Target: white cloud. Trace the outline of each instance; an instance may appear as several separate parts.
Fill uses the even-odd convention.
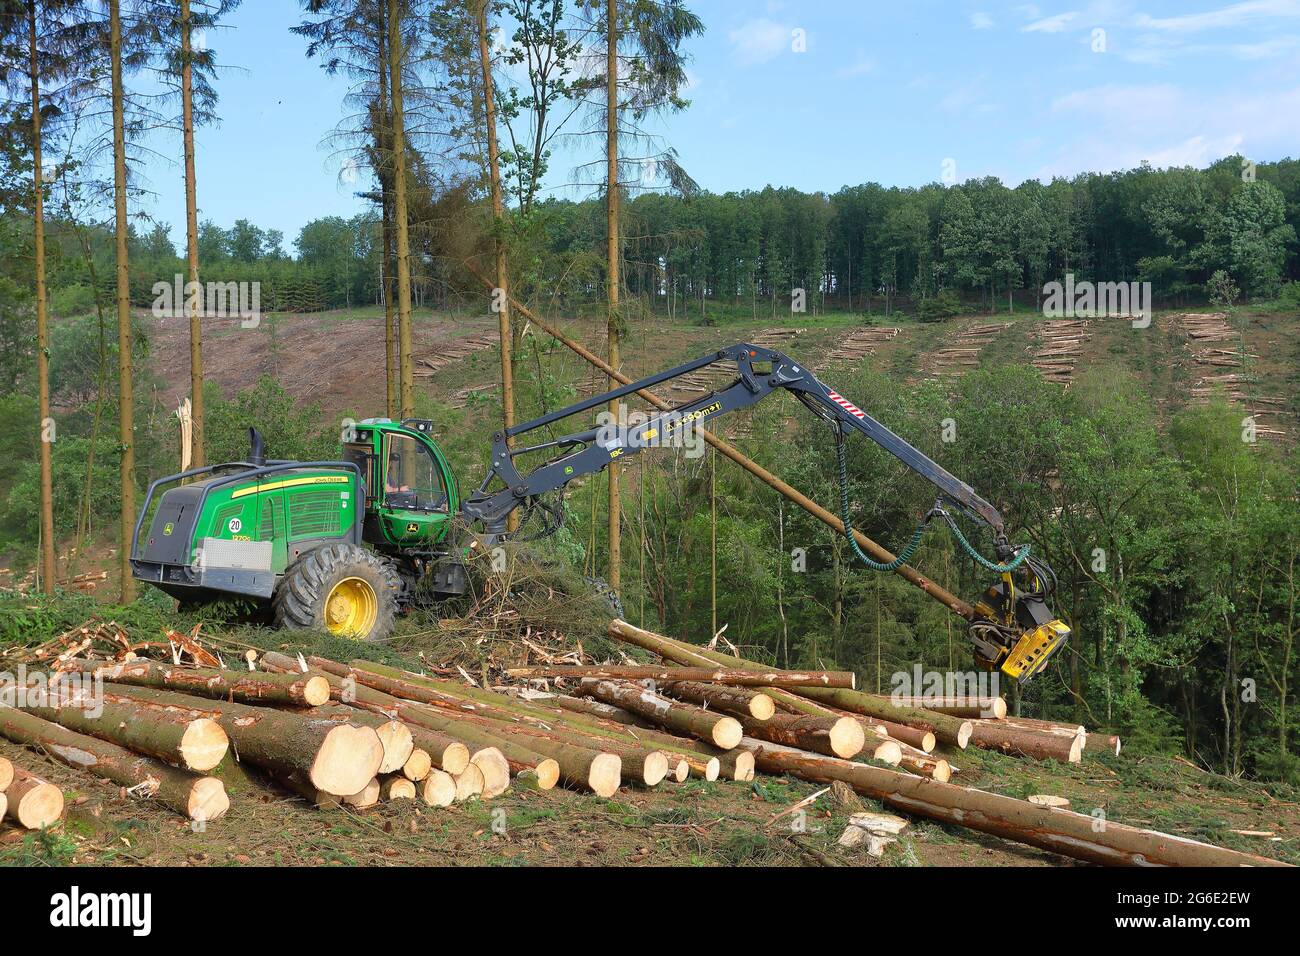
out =
[[[1207,12],[1169,17],[1153,17],[1144,14],[1137,17],[1137,25],[1145,29],[1184,33],[1215,29],[1231,28],[1258,21],[1276,18],[1300,17],[1300,0],[1250,0]]]
[[[1076,10],[1037,20],[1022,28],[1022,32],[1060,33],[1068,29],[1073,21],[1077,20],[1079,14]]]
[[[1050,110],[1058,120],[1066,120],[1075,133],[1061,138],[1057,156],[1036,173],[1040,176],[1071,175],[1088,169],[1101,171],[1132,168],[1145,161],[1155,166],[1204,165],[1234,153],[1263,158],[1294,153],[1294,116],[1300,113],[1300,87],[1257,89],[1248,97],[1236,92],[1211,95],[1170,84],[1130,85],[1113,84],[1071,92],[1054,100]]]
[[[728,37],[734,57],[742,64],[756,64],[766,62],[791,49],[793,27],[762,17],[750,20],[728,33]]]
[[[969,15],[969,21],[973,29],[978,30],[987,30],[993,28],[995,24],[993,19],[987,12],[974,12]]]

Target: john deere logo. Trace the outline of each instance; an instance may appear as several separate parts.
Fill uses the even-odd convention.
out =
[[[164,536],[170,536],[173,532],[174,526],[172,522],[167,522],[164,527],[162,532]]]
[[[406,532],[409,534],[417,533],[420,529],[418,523],[412,522],[408,522],[406,528]]]

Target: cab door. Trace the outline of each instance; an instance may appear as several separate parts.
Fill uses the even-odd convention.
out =
[[[380,464],[383,475],[383,486],[376,491],[381,498],[380,519],[386,536],[392,543],[402,546],[432,545],[444,535],[450,512],[450,494],[441,464],[427,444],[415,436],[398,432],[384,433]]]

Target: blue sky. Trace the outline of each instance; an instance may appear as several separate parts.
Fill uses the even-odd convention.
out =
[[[940,180],[949,169],[959,180],[993,174],[1012,184],[1028,178],[1132,167],[1145,159],[1158,166],[1204,164],[1237,151],[1259,162],[1300,155],[1300,0],[1189,1],[1111,0],[1025,3],[972,0],[697,0],[689,6],[705,21],[706,33],[688,45],[691,108],[653,124],[679,152],[682,164],[703,187],[715,191],[782,185],[825,191],[868,181],[907,187]],[[219,79],[221,125],[200,131],[198,153],[201,216],[226,225],[241,217],[284,231],[288,249],[302,224],[317,216],[358,212],[364,204],[351,193],[366,181],[340,183],[340,163],[322,143],[342,115],[346,80],[327,77],[288,28],[299,20],[299,4],[283,0],[246,0],[224,29],[207,38],[228,68]],[[178,138],[153,144],[179,161],[152,160],[144,173],[155,198],[144,206],[182,238],[183,204]],[[569,186],[577,153],[565,150],[554,160],[552,190],[559,195],[582,195]]]

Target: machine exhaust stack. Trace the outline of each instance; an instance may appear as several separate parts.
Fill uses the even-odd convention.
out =
[[[264,443],[263,439],[258,430],[254,427],[249,427],[250,450],[248,462],[255,467],[261,467],[265,465],[266,461]]]

